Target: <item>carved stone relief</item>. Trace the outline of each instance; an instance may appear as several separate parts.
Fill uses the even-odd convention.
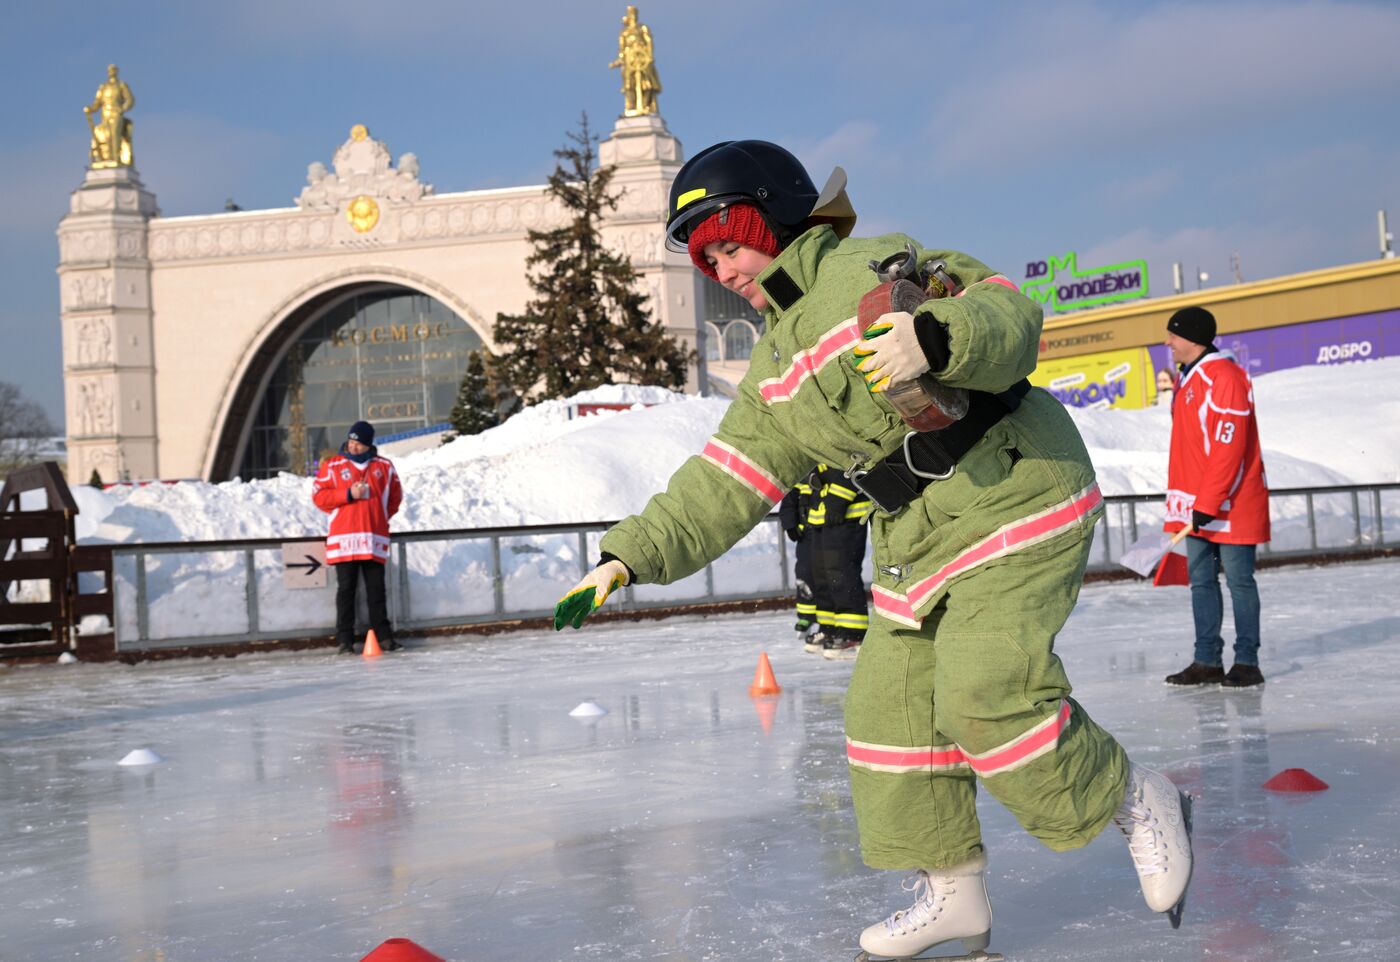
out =
[[[81,230],[60,231],[59,241],[61,262],[105,260],[111,257],[111,234],[107,231]]]
[[[74,323],[76,335],[76,344],[74,354],[74,363],[79,366],[102,365],[112,363],[112,319],[107,317],[78,317]]]
[[[412,203],[432,194],[433,186],[419,181],[419,161],[414,153],[401,155],[397,169],[393,167],[387,146],[383,142],[372,139],[361,126],[353,130],[350,138],[337,149],[333,161],[333,171],[318,161],[308,165],[307,184],[296,199],[297,208],[310,211],[338,211],[351,198],[363,195],[398,204]]]
[[[653,161],[676,161],[679,156],[679,146],[675,140],[670,138],[628,137],[630,138],[615,138],[615,149],[612,155],[614,163],[635,163]]]
[[[85,309],[111,306],[112,301],[111,296],[112,278],[106,274],[88,273],[67,278],[63,287],[63,309]]]
[[[107,261],[115,257],[131,260],[144,259],[146,251],[146,235],[144,230],[125,230],[114,233],[110,230],[76,230],[69,229],[59,231],[60,262],[73,263],[88,261]]]
[[[145,231],[136,231],[128,230],[117,233],[117,256],[126,259],[138,259],[145,256]]]
[[[352,198],[346,198],[335,213],[272,216],[242,223],[166,226],[154,221],[149,239],[150,259],[157,262],[244,255],[273,255],[343,246],[344,210]],[[482,198],[463,202],[433,197],[411,206],[383,210],[379,226],[370,234],[355,236],[383,243],[401,241],[448,240],[496,235],[522,234],[528,230],[548,230],[566,223],[558,203],[542,195],[496,199]],[[647,223],[643,229],[655,238],[649,249],[659,250],[667,189],[660,184],[629,186],[610,222]]]
[[[86,378],[78,381],[76,385],[79,433],[84,436],[104,436],[113,434],[115,424],[114,403],[110,386],[105,381],[95,378]]]
[[[605,243],[617,253],[628,258],[637,267],[659,266],[663,261],[663,248],[664,238],[659,231],[652,229],[634,228],[626,231],[609,230],[605,232]]]
[[[75,214],[88,213],[136,214],[149,217],[160,215],[154,195],[146,189],[131,167],[118,169],[88,170],[82,187],[70,193],[70,212]]]
[[[566,223],[560,204],[543,192],[510,190],[493,197],[489,192],[436,197],[432,185],[421,182],[418,157],[410,152],[401,155],[395,168],[387,147],[358,125],[335,153],[331,168],[318,160],[308,166],[307,183],[295,201],[298,211],[250,218],[241,214],[233,224],[223,215],[212,215],[203,223],[186,220],[166,226],[158,220],[151,223],[148,245],[152,261],[166,261],[239,255],[278,255],[292,252],[521,233],[530,230],[546,230]],[[651,231],[659,236],[668,201],[669,183],[660,178],[623,184],[617,210],[609,213],[609,222],[647,222]],[[358,234],[344,229],[347,208],[358,198],[370,198],[381,208],[381,218],[372,230]]]
[[[660,182],[641,182],[621,185],[622,190],[614,216],[621,219],[644,218],[664,221],[669,200],[669,184]]]
[[[599,156],[603,164],[625,165],[660,162],[679,162],[681,154],[681,144],[668,130],[660,116],[621,118],[616,122],[613,133],[599,144]]]

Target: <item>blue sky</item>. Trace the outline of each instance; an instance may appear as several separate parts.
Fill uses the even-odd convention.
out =
[[[1376,210],[1384,207],[1400,222],[1400,131],[1395,100],[1400,4],[1353,2],[1059,3],[954,3],[902,7],[887,21],[850,0],[641,2],[639,13],[653,31],[663,86],[661,112],[690,155],[716,140],[760,136],[793,148],[820,182],[835,163],[847,168],[862,235],[901,229],[931,246],[965,250],[1022,282],[1026,263],[1075,250],[1083,267],[1146,257],[1154,295],[1171,293],[1171,262],[1210,272],[1209,286],[1232,282],[1232,252],[1246,281],[1377,257]],[[417,153],[424,178],[442,192],[543,182],[565,133],[584,111],[605,132],[622,108],[616,71],[608,71],[625,2],[542,0],[532,3],[353,0],[224,0],[218,4],[138,2],[115,5],[54,1],[8,8],[0,48],[5,95],[0,152],[0,331],[5,347],[0,379],[16,382],[61,425],[62,401],[55,227],[85,170],[87,135],[81,109],[114,61],[135,92],[136,166],[167,216],[218,211],[230,196],[245,208],[288,206],[303,184],[308,162],[326,161],[354,123],[364,123],[394,154]]]

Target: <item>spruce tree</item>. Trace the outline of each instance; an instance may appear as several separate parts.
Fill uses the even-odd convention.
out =
[[[467,367],[462,378],[454,406],[448,417],[454,431],[443,437],[444,445],[460,436],[477,434],[498,424],[496,392],[492,384],[485,359],[480,349],[469,354]]]
[[[88,484],[95,489],[102,490],[104,486],[99,470],[94,467],[89,479]]]
[[[569,222],[553,230],[528,232],[527,239],[534,249],[527,259],[528,279],[535,296],[522,315],[498,314],[495,329],[498,379],[518,395],[535,401],[566,396],[611,383],[655,384],[675,389],[683,386],[692,354],[653,321],[645,305],[647,297],[637,291],[638,275],[628,258],[604,247],[601,236],[603,213],[616,208],[618,195],[610,190],[614,167],[596,167],[596,141],[584,113],[578,131],[566,134],[571,144],[554,152],[557,162],[546,192],[563,206]]]

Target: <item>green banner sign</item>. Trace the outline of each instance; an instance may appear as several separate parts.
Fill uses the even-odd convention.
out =
[[[1061,312],[1081,309],[1145,297],[1148,292],[1148,268],[1145,260],[1137,260],[1081,271],[1077,264],[1077,253],[1071,252],[1061,257],[1052,257],[1047,261],[1029,262],[1026,267],[1027,282],[1021,288],[1024,294],[1047,307],[1050,312]]]

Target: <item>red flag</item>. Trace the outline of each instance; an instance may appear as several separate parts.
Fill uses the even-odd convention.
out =
[[[1167,551],[1159,564],[1153,579],[1153,586],[1189,585],[1188,563],[1185,556],[1174,551]]]

